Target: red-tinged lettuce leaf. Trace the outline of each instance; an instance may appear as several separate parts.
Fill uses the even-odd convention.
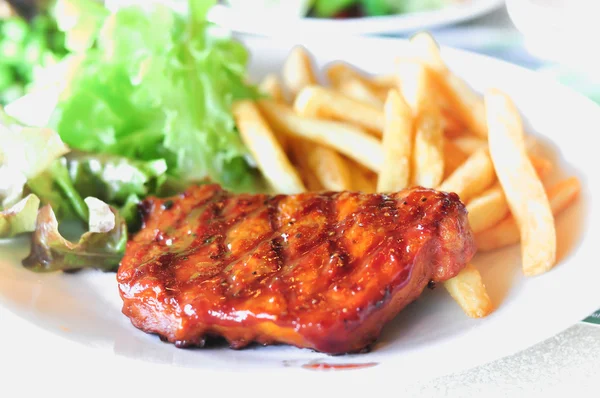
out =
[[[0,239],[13,237],[19,234],[24,233],[31,232],[35,230],[37,214],[40,203],[39,197],[30,194],[26,197],[5,211],[0,212]]]
[[[109,271],[116,269],[123,255],[127,240],[127,227],[125,221],[116,210],[96,198],[87,197],[85,201],[89,211],[89,231],[83,234],[77,243],[73,243],[62,236],[58,229],[58,223],[51,206],[47,205],[41,208],[38,213],[36,229],[32,237],[31,251],[28,257],[23,260],[23,265],[30,270],[37,272],[70,271],[86,268],[91,268]]]

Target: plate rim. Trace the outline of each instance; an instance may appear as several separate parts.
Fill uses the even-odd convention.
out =
[[[286,30],[280,31],[281,21],[276,26],[267,23],[258,28],[250,28],[251,24],[235,22],[237,18],[247,21],[249,19],[247,15],[236,14],[230,7],[220,4],[213,7],[209,13],[208,17],[211,21],[234,31],[247,34],[266,35],[285,35],[290,31],[309,33],[317,31],[324,33],[336,32],[345,34],[360,35],[403,34],[425,29],[433,29],[468,21],[481,17],[497,10],[505,5],[505,0],[472,0],[464,5],[454,5],[438,10],[383,16],[373,16],[350,19],[323,19],[311,17],[289,18],[284,19]]]

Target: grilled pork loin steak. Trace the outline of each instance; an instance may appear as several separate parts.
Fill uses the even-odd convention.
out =
[[[333,354],[362,351],[377,339],[383,326],[420,295],[430,281],[439,282],[454,277],[475,254],[475,245],[467,220],[467,212],[457,195],[420,188],[414,188],[391,194],[331,193],[311,193],[292,195],[232,194],[215,185],[194,186],[178,196],[166,199],[150,198],[142,203],[143,227],[129,242],[117,276],[125,314],[138,329],[156,334],[180,347],[203,346],[207,336],[223,336],[233,348],[241,348],[255,341],[264,345],[283,343]]]

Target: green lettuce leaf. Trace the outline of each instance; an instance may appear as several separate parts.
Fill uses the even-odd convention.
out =
[[[22,198],[23,190],[26,181],[36,177],[46,170],[59,158],[67,153],[69,149],[54,130],[47,128],[36,128],[24,126],[6,114],[4,110],[0,110],[0,209],[13,205]]]
[[[166,179],[167,166],[165,160],[161,159],[150,161],[137,161],[119,156],[107,154],[96,154],[74,151],[65,156],[69,176],[77,192],[84,196],[92,196],[100,199],[108,203],[124,204],[131,195],[144,196],[157,193]]]
[[[51,125],[56,128],[64,142],[72,148],[88,152],[114,154],[141,161],[164,160],[167,165],[167,174],[186,183],[194,183],[209,178],[232,190],[247,191],[256,189],[257,173],[246,160],[248,155],[237,131],[231,111],[232,103],[238,99],[257,96],[257,90],[245,82],[248,53],[242,44],[225,35],[205,20],[206,12],[215,1],[191,1],[189,20],[158,3],[149,7],[133,6],[120,8],[106,19],[99,32],[96,47],[88,50],[64,92],[52,117]]]
[[[78,192],[74,185],[67,168],[67,163],[64,157],[55,161],[45,172],[38,176],[27,181],[27,185],[28,189],[39,197],[43,205],[49,204],[52,208],[56,210],[58,217],[61,221],[79,219],[85,221],[88,219],[88,211],[83,199],[83,195]]]
[[[111,271],[116,269],[124,253],[127,240],[127,227],[125,221],[114,208],[95,198],[88,197],[84,200],[88,207],[89,215],[89,231],[83,234],[76,244],[64,238],[59,231],[57,219],[50,205],[46,205],[39,210],[37,217],[37,226],[32,238],[30,255],[21,262],[25,267],[36,272],[71,271],[86,268],[92,268]]]
[[[26,197],[8,209],[0,212],[0,239],[10,238],[22,233],[35,231],[37,214],[40,203],[40,199],[31,194]]]

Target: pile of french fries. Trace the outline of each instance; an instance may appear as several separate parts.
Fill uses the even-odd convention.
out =
[[[527,277],[550,271],[556,261],[555,216],[573,202],[579,195],[581,183],[574,177],[550,184],[546,181],[554,166],[550,160],[534,153],[531,136],[525,133],[518,110],[507,95],[494,88],[481,95],[448,68],[434,39],[428,33],[419,33],[410,39],[411,52],[397,59],[393,75],[368,75],[342,62],[329,64],[324,71],[328,84],[320,85],[310,55],[301,45],[292,49],[280,73],[266,76],[259,86],[267,98],[254,101],[240,101],[234,105],[234,113],[240,133],[265,178],[275,192],[289,194],[311,191],[330,190],[334,191],[391,192],[417,185],[457,193],[467,207],[469,220],[479,252],[489,251],[520,243],[522,254],[522,270]],[[468,316],[484,317],[495,310],[477,267],[469,264],[456,277],[445,282],[446,289]]]

